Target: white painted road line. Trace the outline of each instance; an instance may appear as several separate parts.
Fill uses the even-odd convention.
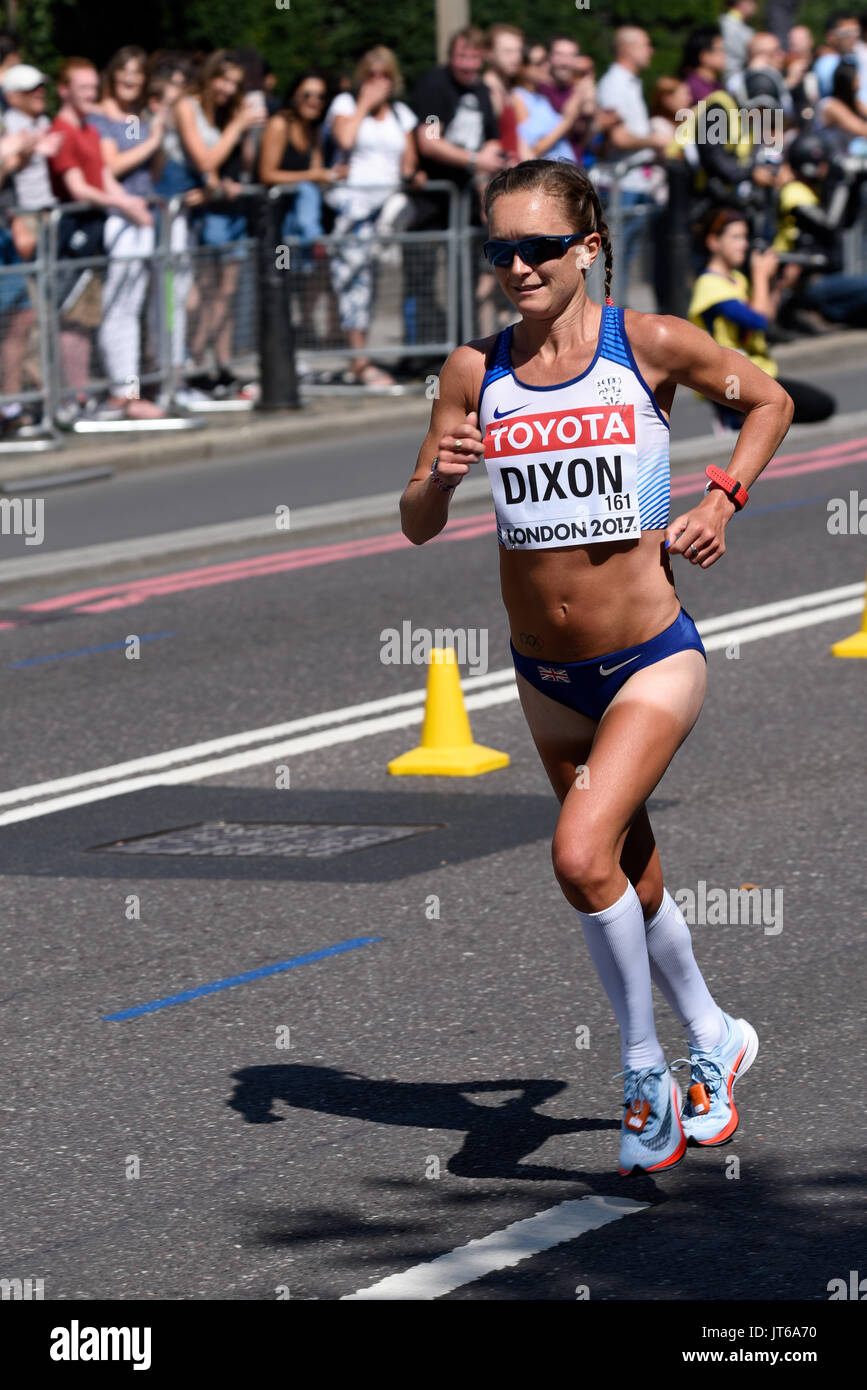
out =
[[[355,705],[302,717],[274,725],[221,737],[65,777],[26,787],[0,793],[0,805],[10,805],[33,796],[67,791],[97,783],[116,780],[140,772],[154,771],[215,753],[225,752],[249,744],[277,738],[354,719],[393,708],[424,703],[425,691],[415,690]],[[479,679],[490,683],[491,675]]]
[[[0,804],[14,808],[0,814],[0,825],[11,824],[159,785],[194,782],[421,723],[426,692],[423,688],[236,734],[0,793]],[[864,584],[853,584],[715,617],[696,623],[709,652],[774,636],[861,613]],[[462,683],[467,711],[488,708],[518,698],[512,666],[476,677],[467,677]],[[205,756],[225,752],[225,757]],[[797,604],[801,611],[789,611]]]
[[[771,603],[699,620],[697,625],[702,636],[743,623],[754,623],[812,607],[863,597],[865,593],[865,585],[861,582],[840,587],[792,597]]]
[[[513,1223],[502,1230],[457,1248],[428,1262],[416,1265],[402,1273],[393,1275],[351,1295],[344,1295],[340,1301],[360,1300],[432,1300],[498,1270],[511,1267],[523,1260],[626,1216],[646,1209],[649,1204],[625,1198],[589,1196],[567,1201],[527,1219]]]
[[[298,718],[273,725],[220,737],[21,788],[0,792],[0,806],[12,805],[38,797],[121,780],[138,773],[152,772],[257,743],[263,743],[345,722],[358,721],[366,716],[423,704],[426,692],[423,688]],[[798,611],[851,599],[853,603],[845,609],[846,613],[858,612],[855,601],[865,594],[865,584],[854,584],[795,597],[698,621],[697,625],[702,636],[723,631],[725,640],[714,645],[705,641],[708,650],[727,645],[731,638],[730,628],[740,623],[753,623]],[[479,676],[468,676],[461,681],[465,695],[514,679],[513,667],[507,667]],[[826,621],[824,616],[813,621]]]
[[[419,693],[415,707],[406,711],[320,731],[270,744],[245,752],[193,764],[143,777],[125,779],[9,811],[0,815],[0,825],[11,824],[81,805],[143,790],[160,785],[188,783],[302,755],[320,749],[422,723],[425,691]],[[503,678],[509,678],[510,684],[504,688],[497,688],[466,697],[465,706],[469,712],[517,699],[513,669],[501,672]]]
[[[714,633],[705,640],[702,633],[703,644],[708,652],[722,649],[732,643],[740,644],[779,635],[806,627],[858,614],[862,611],[862,601],[858,599],[815,608],[743,627],[734,627]],[[702,632],[702,625],[698,623],[698,629]]]

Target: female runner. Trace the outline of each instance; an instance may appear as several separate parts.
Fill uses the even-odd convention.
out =
[[[500,547],[501,582],[521,703],[543,765],[562,805],[551,849],[557,881],[579,917],[593,963],[612,1004],[621,1034],[624,1093],[619,1172],[669,1168],[684,1155],[688,1138],[705,1146],[726,1142],[739,1125],[731,1087],[755,1059],[759,1040],[750,1024],[718,1008],[694,960],[688,926],[667,890],[645,804],[697,719],[706,689],[706,659],[698,632],[676,597],[670,557],[676,553],[705,570],[723,555],[725,527],[786,434],[793,410],[788,394],[748,359],[680,319],[617,309],[610,302],[612,251],[597,194],[576,165],[532,159],[494,176],[484,197],[491,237],[484,250],[521,319],[494,337],[459,346],[446,360],[415,471],[401,499],[402,531],[420,545],[444,529],[451,494],[473,463],[484,457],[493,489]],[[669,523],[668,416],[678,382],[714,400],[729,401],[734,377],[745,418],[727,474],[718,469],[703,499]],[[656,983],[688,1033],[691,1083],[684,1105],[655,1033],[650,980]],[[588,299],[584,276],[601,251],[604,255],[606,305]]]

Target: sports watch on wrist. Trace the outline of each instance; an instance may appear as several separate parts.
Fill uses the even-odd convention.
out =
[[[705,490],[705,494],[715,488],[722,490],[731,501],[738,511],[742,510],[748,500],[749,494],[742,484],[720,468],[710,465],[705,470],[706,475],[710,480]]]

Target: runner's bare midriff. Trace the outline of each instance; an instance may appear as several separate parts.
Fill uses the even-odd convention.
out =
[[[679,606],[664,545],[664,530],[645,531],[637,542],[598,543],[586,546],[517,551],[500,548],[501,593],[509,617],[512,643],[519,654],[562,663],[585,660],[645,642],[669,626],[677,617]]]

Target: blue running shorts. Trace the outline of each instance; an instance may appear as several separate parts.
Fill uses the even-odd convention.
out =
[[[516,670],[540,692],[595,721],[599,720],[610,702],[633,673],[681,650],[695,649],[707,658],[699,633],[690,615],[682,607],[679,615],[669,627],[645,643],[579,662],[567,663],[544,662],[518,654],[510,640],[511,654]]]

